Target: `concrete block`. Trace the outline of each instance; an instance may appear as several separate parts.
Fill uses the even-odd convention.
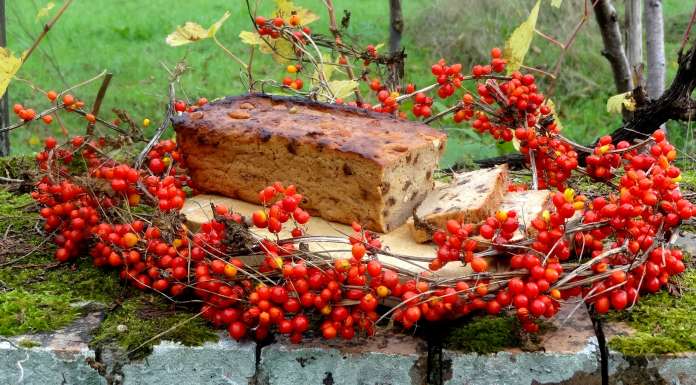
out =
[[[444,383],[450,385],[520,385],[543,384],[577,384],[587,385],[602,384],[599,372],[599,354],[590,319],[584,307],[579,308],[571,314],[572,306],[567,306],[553,321],[553,329],[542,336],[540,351],[527,352],[516,349],[509,349],[495,354],[481,355],[474,353],[465,353],[448,350],[443,350],[443,371]]]
[[[426,374],[427,350],[425,344],[422,340],[408,336],[389,333],[372,339],[347,342],[328,343],[316,341],[304,342],[298,346],[287,343],[277,343],[262,347],[259,368],[258,385],[299,385],[303,384],[334,385],[386,385],[390,384],[409,385],[425,384]]]
[[[52,333],[29,335],[9,338],[5,341],[0,340],[0,384],[45,385],[97,385],[106,384],[106,380],[94,369],[87,363],[87,359],[94,359],[95,354],[87,345],[90,332],[99,325],[101,313],[91,313],[69,326]],[[22,340],[31,342],[39,345],[31,348],[20,348]]]
[[[246,385],[251,382],[256,370],[256,345],[252,342],[238,343],[232,340],[227,336],[222,336],[218,342],[205,344],[197,347],[189,347],[176,343],[165,341],[154,347],[151,355],[141,361],[128,363],[121,368],[124,385],[156,384],[183,385],[195,384],[200,385],[219,385],[223,384]]]

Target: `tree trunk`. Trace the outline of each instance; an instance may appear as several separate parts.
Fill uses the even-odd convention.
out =
[[[594,8],[596,20],[600,29],[604,46],[602,53],[610,63],[612,70],[616,88],[618,93],[627,92],[633,88],[632,80],[627,57],[624,49],[616,11],[610,0],[598,0]]]
[[[645,0],[644,5],[644,14],[646,33],[647,71],[647,75],[646,86],[648,97],[652,99],[657,99],[663,94],[665,85],[665,63],[664,40],[663,15],[661,0]]]
[[[640,73],[643,60],[643,54],[642,23],[641,0],[625,0],[625,15],[626,37],[626,49],[629,65],[629,69],[634,73]],[[635,83],[636,77],[633,77]]]
[[[390,53],[395,53],[401,50],[401,38],[404,26],[403,19],[401,4],[401,0],[389,0],[390,10],[390,30],[389,47]]]
[[[9,117],[9,86],[4,95],[0,101],[0,127],[6,127],[10,125]],[[5,0],[0,0],[0,46],[5,47],[7,46],[6,35],[6,25],[5,4]],[[8,131],[0,133],[0,156],[9,156],[10,152],[10,146],[9,133]]]

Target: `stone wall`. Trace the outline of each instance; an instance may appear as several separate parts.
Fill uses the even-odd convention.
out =
[[[218,342],[190,348],[173,342],[161,342],[148,357],[137,361],[120,360],[113,352],[95,351],[88,346],[90,332],[100,323],[100,313],[92,313],[67,328],[51,334],[14,337],[0,342],[0,384],[55,385],[125,384],[210,385],[231,384],[248,385],[310,385],[403,384],[492,385],[573,384],[592,385],[601,383],[599,350],[588,319],[581,312],[544,335],[540,351],[528,352],[513,348],[489,356],[443,349],[434,356],[432,346],[422,339],[404,334],[385,334],[372,339],[329,343],[311,340],[296,346],[281,340],[261,347],[253,342],[236,343],[223,334]],[[696,384],[696,354],[649,357],[627,357],[612,351],[609,363],[609,384],[640,385],[691,385]],[[23,349],[29,339],[40,346]]]

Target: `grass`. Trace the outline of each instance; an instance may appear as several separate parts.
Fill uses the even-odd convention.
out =
[[[230,10],[231,16],[219,32],[219,39],[233,52],[246,59],[248,48],[238,38],[239,31],[250,29],[250,21],[243,0],[193,0],[182,2],[151,0],[145,5],[138,1],[113,2],[106,0],[75,2],[17,75],[44,89],[64,89],[107,69],[115,74],[103,106],[104,116],[111,118],[111,108],[126,108],[137,121],[147,117],[157,120],[166,96],[167,74],[162,65],[172,66],[183,58],[190,68],[182,80],[178,95],[191,99],[205,96],[211,99],[244,91],[239,66],[228,58],[209,40],[176,48],[168,47],[163,40],[178,25],[192,20],[206,27]],[[525,19],[533,0],[511,3],[504,0],[410,0],[402,2],[406,20],[403,44],[407,51],[406,73],[409,81],[423,85],[430,82],[429,65],[440,57],[468,64],[484,60],[490,47],[501,46],[514,28]],[[605,114],[606,98],[615,93],[608,63],[601,55],[601,42],[596,24],[590,19],[565,60],[555,98],[567,134],[576,140],[588,142],[618,126],[620,117]],[[369,0],[336,1],[336,13],[340,19],[345,9],[351,11],[351,22],[347,37],[361,45],[383,43],[388,40],[388,2]],[[35,15],[45,1],[8,2],[8,39],[10,48],[18,52],[27,48],[42,26]],[[664,0],[668,78],[674,75],[677,48],[691,11],[691,3],[679,0]],[[450,130],[453,139],[443,166],[463,157],[482,158],[511,150],[496,146],[492,139],[480,139],[467,128]],[[538,28],[562,39],[576,24],[582,12],[581,0],[566,0],[558,10],[543,2]],[[51,129],[37,123],[12,133],[14,154],[30,153],[40,148],[39,139]],[[540,37],[536,37],[527,60],[528,65],[549,68],[558,56],[558,49]],[[19,102],[39,110],[46,106],[46,99],[26,82],[15,81],[10,90],[11,103]],[[257,54],[253,62],[257,78],[281,79],[283,67],[272,62],[269,57]],[[322,18],[310,26],[317,32],[327,34],[327,17],[321,0],[296,0],[297,4],[314,11]],[[686,134],[692,127],[672,124],[675,144],[686,152],[693,152],[695,146]],[[95,82],[79,90],[77,94],[91,103],[99,85]],[[72,134],[83,131],[84,121],[68,118],[66,127]],[[271,14],[273,7],[273,0],[261,0],[260,14]],[[60,134],[55,126],[52,134]]]

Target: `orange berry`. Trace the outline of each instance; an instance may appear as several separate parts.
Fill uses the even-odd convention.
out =
[[[122,239],[125,246],[125,247],[130,248],[136,245],[138,241],[138,236],[133,233],[129,232],[125,234],[124,234]]]
[[[72,105],[75,101],[75,97],[70,94],[67,94],[63,96],[63,104],[67,106],[68,106]]]

